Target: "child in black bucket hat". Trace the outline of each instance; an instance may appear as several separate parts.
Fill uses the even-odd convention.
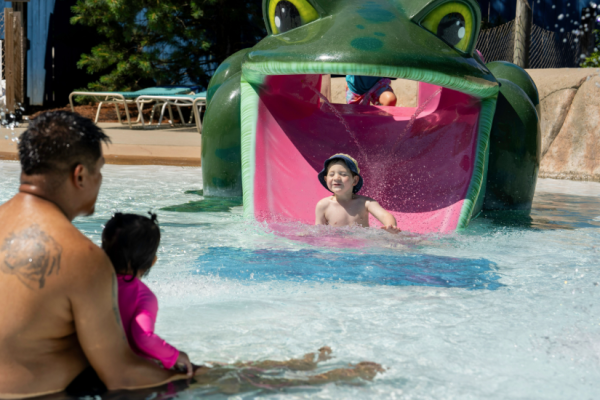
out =
[[[369,228],[369,212],[383,224],[382,228],[392,233],[398,233],[397,223],[394,217],[374,200],[368,197],[357,194],[364,184],[357,161],[349,155],[340,153],[332,156],[325,161],[323,170],[318,175],[318,179],[325,188],[332,192],[333,196],[326,197],[318,202],[316,208],[316,225],[327,225],[338,226],[357,225]]]

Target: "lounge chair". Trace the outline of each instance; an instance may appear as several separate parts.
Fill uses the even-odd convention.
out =
[[[123,104],[127,120],[126,124],[132,127],[132,122],[129,113],[128,105],[135,103],[138,97],[143,95],[158,96],[168,96],[192,93],[195,87],[183,86],[165,86],[163,87],[153,87],[131,92],[72,92],[69,97],[69,101],[73,112],[74,112],[73,96],[83,96],[92,97],[99,101],[95,122],[98,123],[101,108],[104,103],[114,104],[115,106],[119,123],[125,124],[121,119],[118,105]],[[141,112],[137,119],[134,123],[139,123],[142,119]]]
[[[149,102],[155,101],[150,118],[149,125],[151,125],[155,110],[160,107],[161,111],[158,120],[157,126],[161,125],[166,109],[169,111],[169,117],[172,122],[173,114],[171,106],[176,107],[183,125],[185,121],[180,107],[192,107],[192,112],[188,124],[191,125],[194,120],[199,134],[202,129],[202,124],[200,116],[202,108],[206,106],[206,92],[200,92],[202,93],[167,95],[141,95],[136,99],[136,103],[140,112],[142,126],[145,125],[144,118],[141,112],[143,105]]]

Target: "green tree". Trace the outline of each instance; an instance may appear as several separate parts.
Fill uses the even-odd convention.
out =
[[[594,30],[595,42],[595,46],[594,50],[584,61],[581,65],[581,67],[588,68],[596,68],[600,67],[600,30]]]
[[[134,90],[153,85],[164,85],[188,83],[206,86],[215,68],[230,55],[239,50],[252,46],[266,34],[262,17],[262,0],[78,0],[72,10],[74,15],[71,20],[71,24],[81,24],[93,27],[106,39],[100,44],[92,48],[90,54],[83,54],[77,65],[91,74],[103,73],[99,80],[88,84],[88,88],[95,91]]]

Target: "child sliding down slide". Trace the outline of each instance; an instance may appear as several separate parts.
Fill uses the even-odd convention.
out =
[[[338,226],[357,225],[369,228],[369,212],[383,224],[382,228],[392,233],[398,233],[397,224],[394,217],[374,200],[368,197],[355,194],[363,187],[363,179],[360,175],[360,171],[357,161],[348,155],[344,154],[335,154],[325,161],[324,168],[318,175],[319,180],[324,187],[334,194],[333,196],[327,197],[318,202],[316,208],[316,225],[327,225]]]

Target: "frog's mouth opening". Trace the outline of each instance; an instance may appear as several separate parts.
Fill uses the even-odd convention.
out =
[[[483,100],[475,95],[419,81],[417,107],[396,107],[332,104],[321,94],[322,74],[297,74],[292,75],[265,75],[258,84],[242,80],[242,166],[245,212],[260,221],[291,220],[314,224],[316,202],[332,194],[319,183],[317,176],[327,158],[336,153],[347,153],[357,160],[364,180],[364,187],[359,193],[373,198],[395,215],[400,229],[415,232],[448,232],[463,228],[481,208],[484,190],[489,136],[495,104],[495,96]]]

